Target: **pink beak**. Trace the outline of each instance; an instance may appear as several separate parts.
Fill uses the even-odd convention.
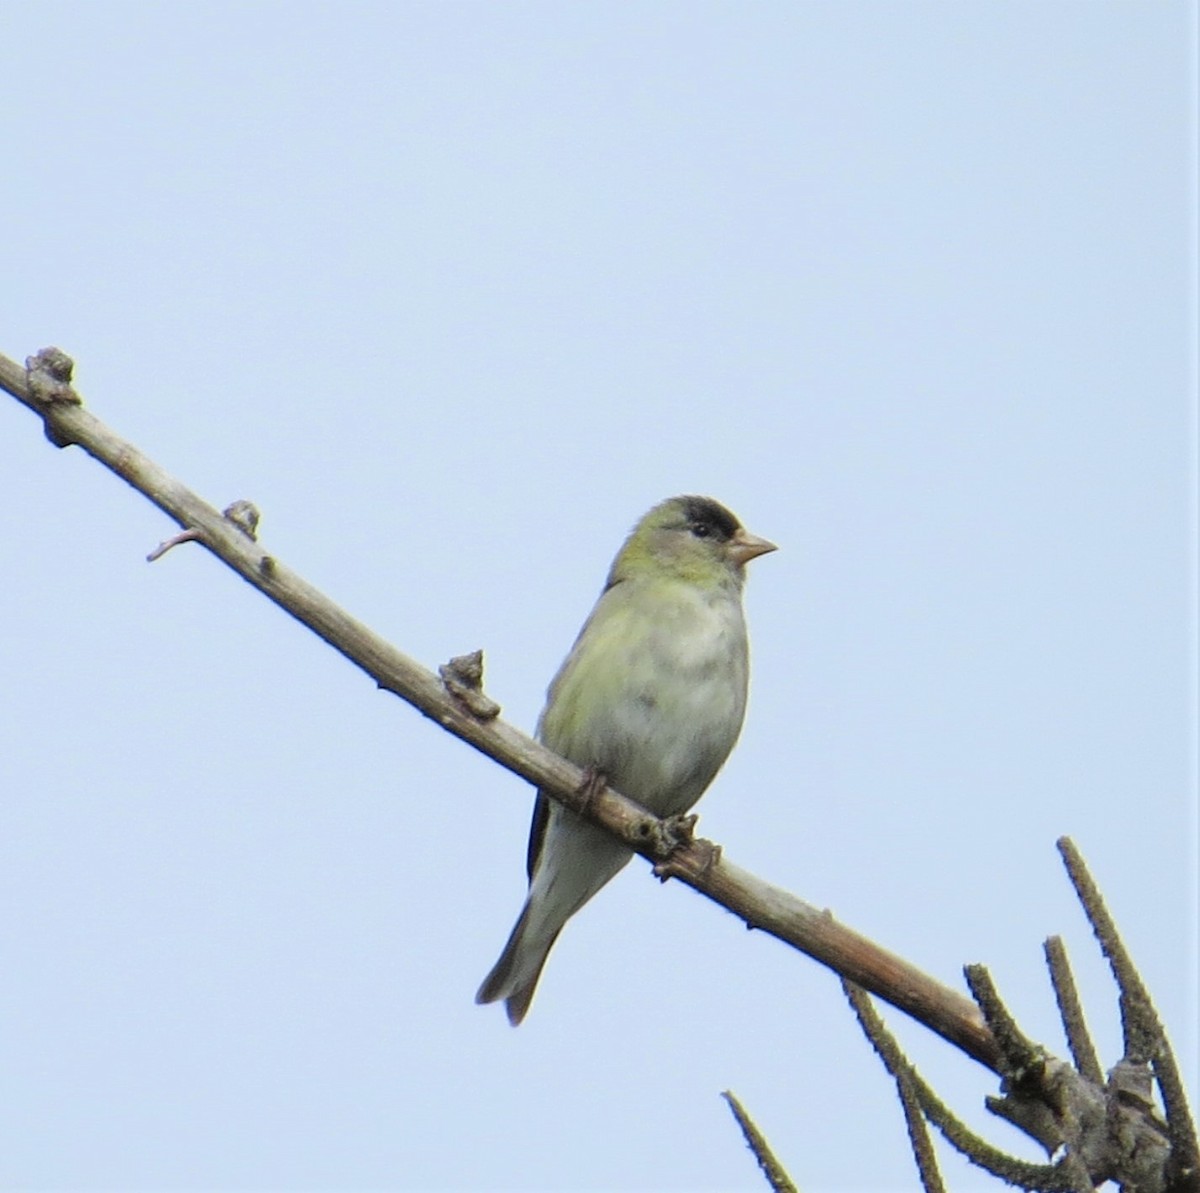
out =
[[[727,548],[728,555],[738,566],[742,566],[752,559],[778,549],[775,544],[763,538],[750,534],[740,527],[729,542]]]

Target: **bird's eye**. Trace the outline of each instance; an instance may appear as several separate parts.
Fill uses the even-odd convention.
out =
[[[692,523],[691,530],[694,536],[698,538],[707,538],[712,532],[712,528],[708,525],[704,523]]]

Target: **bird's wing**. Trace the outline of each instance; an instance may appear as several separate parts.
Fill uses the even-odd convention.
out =
[[[536,798],[531,825],[527,853],[527,875],[531,882],[545,836],[550,810],[550,798],[539,790]]]
[[[582,627],[570,651],[548,689],[547,710],[553,702],[556,692],[578,663],[582,652],[581,648],[588,636],[589,629],[615,605],[619,607],[628,597],[628,585],[610,577],[596,605]],[[550,814],[550,798],[539,791],[534,807],[527,850],[527,875],[531,880],[540,854]],[[538,738],[552,749],[562,752],[562,744],[547,739],[544,709],[538,725]],[[576,758],[578,765],[587,765]]]

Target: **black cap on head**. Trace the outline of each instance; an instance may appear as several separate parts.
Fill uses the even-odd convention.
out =
[[[702,527],[707,534],[722,541],[727,541],[741,528],[738,520],[729,510],[711,498],[699,496],[685,496],[680,499],[688,525],[692,528]]]

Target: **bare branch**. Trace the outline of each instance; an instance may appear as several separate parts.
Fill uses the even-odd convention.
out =
[[[832,919],[829,914],[721,859],[711,843],[698,839],[680,847],[677,832],[612,788],[585,795],[585,773],[490,712],[481,691],[460,686],[452,693],[444,682],[349,615],[247,536],[238,525],[201,499],[89,413],[69,385],[71,362],[62,352],[51,348],[29,360],[29,373],[0,355],[0,385],[43,418],[53,443],[77,445],[140,491],[199,542],[247,581],[373,678],[381,688],[396,694],[447,730],[563,803],[602,825],[639,853],[657,862],[670,858],[670,874],[743,918],[749,927],[766,931],[895,1005],[986,1066],[995,1069],[999,1058],[990,1034],[972,1001]]]
[[[1055,935],[1044,941],[1044,951],[1068,1043],[1077,1070],[1088,1080],[1098,1085],[1103,1084],[1104,1076],[1085,1019],[1062,937]]]
[[[727,1090],[722,1093],[742,1131],[747,1144],[757,1161],[765,1177],[774,1193],[798,1193],[797,1188],[774,1154],[765,1138],[732,1091]]]
[[[1157,1049],[1163,1033],[1139,975],[1122,941],[1100,893],[1079,853],[1069,838],[1063,837],[1056,842],[1069,876],[1119,988],[1126,1059],[1138,1063],[1149,1063]]]
[[[984,1018],[998,1043],[1004,1062],[1002,1075],[1009,1081],[1017,1085],[1030,1079],[1039,1080],[1046,1054],[1022,1034],[1000,997],[986,966],[975,964],[963,968],[968,985],[980,1008]]]
[[[1119,989],[1126,1055],[1126,1070],[1114,1069],[1113,1082],[1131,1077],[1127,1066],[1151,1064],[1163,1101],[1170,1144],[1170,1189],[1200,1190],[1200,1147],[1178,1064],[1148,992],[1121,939],[1110,913],[1075,844],[1066,836],[1056,842],[1066,868]]]
[[[866,992],[843,979],[841,984],[862,1029],[896,1082],[916,1163],[925,1193],[946,1193],[914,1080],[916,1072],[884,1025],[881,1017],[877,1015]]]
[[[927,1193],[946,1193],[946,1187],[941,1176],[931,1138],[913,1084],[906,1074],[899,1074],[896,1078],[897,1087],[923,1190]]]
[[[1125,1060],[1113,1069],[1106,1086],[1097,1085],[1023,1036],[1000,998],[985,967],[967,966],[967,979],[1002,1052],[1005,1098],[1000,1103],[989,1099],[988,1106],[1018,1125],[1045,1131],[1039,1136],[1048,1147],[1056,1137],[1067,1147],[1059,1168],[1077,1187],[1086,1181],[1087,1188],[1111,1179],[1143,1193],[1173,1193],[1177,1188],[1173,1174],[1179,1170],[1168,1134],[1149,1096],[1148,1069],[1143,1063]],[[1044,1116],[1049,1110],[1054,1131]]]
[[[925,1116],[938,1128],[949,1143],[972,1163],[1008,1183],[1027,1190],[1072,1191],[1075,1186],[1059,1165],[1032,1164],[1003,1152],[972,1131],[956,1117],[927,1084],[907,1058],[864,992],[843,980],[843,988],[865,1033],[891,1075],[908,1086]],[[926,1180],[923,1166],[921,1179]]]

